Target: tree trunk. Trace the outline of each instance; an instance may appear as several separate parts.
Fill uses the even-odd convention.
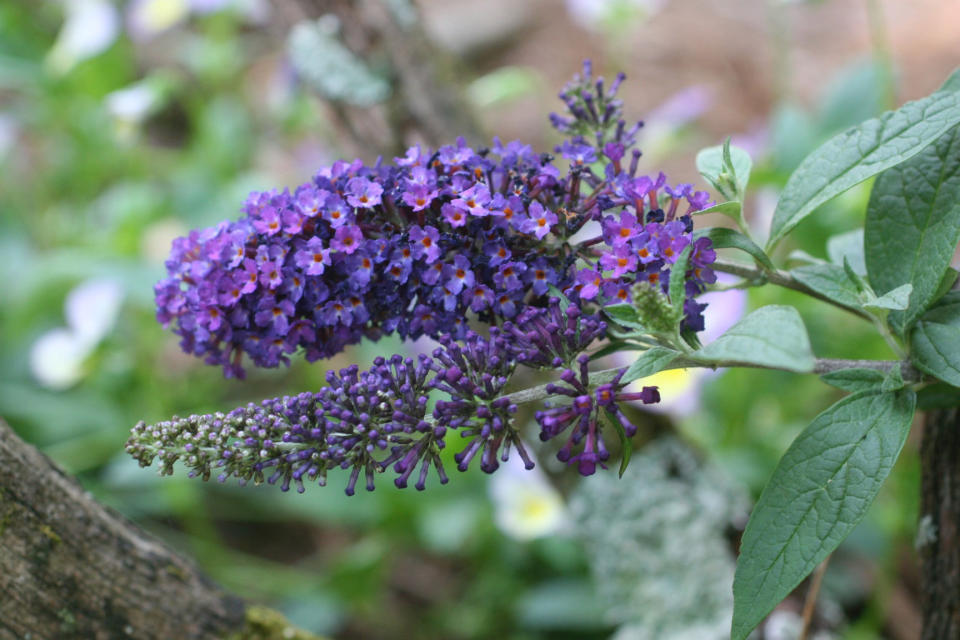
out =
[[[116,638],[167,639],[272,637],[264,632],[265,618],[275,622],[279,614],[269,615],[268,610],[249,608],[241,599],[224,591],[197,570],[195,566],[115,512],[98,503],[72,478],[67,476],[39,451],[23,442],[0,419],[0,639],[51,639],[58,638],[111,639]],[[301,632],[287,628],[287,638],[304,638]]]
[[[943,640],[960,638],[960,410],[954,408],[930,411],[926,418],[921,448],[922,473],[920,522],[918,533],[918,547],[921,563],[923,622],[923,640]]]

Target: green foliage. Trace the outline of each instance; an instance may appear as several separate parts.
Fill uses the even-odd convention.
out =
[[[764,251],[744,234],[736,230],[723,227],[713,227],[699,230],[694,233],[695,238],[706,237],[710,238],[715,248],[734,248],[745,252],[755,259],[757,263],[768,269],[774,270],[774,266]]]
[[[802,319],[793,307],[770,305],[753,311],[716,340],[695,352],[691,357],[706,363],[740,363],[746,365],[775,368],[802,373],[813,372],[814,358]]]
[[[729,200],[742,202],[749,179],[752,167],[752,161],[748,153],[744,150],[731,145],[729,137],[722,145],[703,149],[697,154],[696,165],[699,172],[704,179],[715,188],[717,192]]]
[[[628,368],[626,372],[621,379],[622,383],[627,383],[650,376],[665,369],[681,355],[678,351],[664,347],[654,346],[642,353]]]
[[[960,292],[947,295],[936,305],[920,317],[911,333],[912,361],[917,368],[937,378],[954,386],[960,386]]]
[[[902,449],[911,424],[915,405],[915,394],[909,390],[898,393],[861,392],[845,398],[818,416],[793,443],[783,457],[754,509],[741,541],[741,553],[734,582],[735,604],[731,637],[735,640],[744,640],[753,628],[821,562],[829,555],[863,518]]]
[[[813,291],[831,300],[840,305],[854,309],[859,308],[862,303],[860,293],[856,283],[852,281],[846,272],[842,267],[832,264],[824,263],[822,264],[804,265],[791,270],[790,275],[799,282]]]
[[[950,91],[939,91],[927,97],[906,104],[899,109],[862,123],[832,138],[808,156],[791,176],[779,199],[771,226],[768,249],[778,243],[782,237],[819,206],[857,184],[914,156],[960,122],[960,94]]]
[[[886,380],[884,373],[875,369],[851,368],[826,373],[820,376],[823,381],[840,389],[854,393],[873,390],[879,387]]]
[[[874,186],[867,211],[865,227],[865,257],[871,284],[878,293],[885,293],[905,284],[913,285],[913,294],[903,312],[890,314],[890,324],[900,332],[906,331],[935,299],[960,238],[960,129],[955,128],[913,158],[882,173]]]

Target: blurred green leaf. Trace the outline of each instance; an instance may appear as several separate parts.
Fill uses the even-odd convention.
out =
[[[884,111],[884,88],[889,73],[885,63],[870,58],[858,61],[843,69],[831,79],[818,105],[816,120],[821,132],[825,135],[829,135],[873,117]]]

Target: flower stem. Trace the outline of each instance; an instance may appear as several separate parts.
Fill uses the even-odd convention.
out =
[[[789,272],[777,269],[765,270],[748,265],[719,258],[710,266],[713,270],[738,276],[744,278],[752,285],[758,285],[769,283],[803,293],[867,320],[872,321],[872,316],[867,312],[842,305],[813,290],[796,280]]]
[[[876,370],[885,373],[890,372],[896,365],[900,365],[903,380],[909,384],[922,381],[922,374],[909,361],[885,360],[825,359],[816,359],[812,373],[819,375],[850,368],[860,368]],[[717,362],[707,363],[680,356],[664,369],[697,368],[739,367],[781,370],[775,367],[769,367],[739,362]],[[549,395],[545,384],[514,392],[506,396],[514,405],[542,400]],[[619,367],[591,372],[590,377],[591,383],[602,384],[609,382],[620,372],[628,367]]]

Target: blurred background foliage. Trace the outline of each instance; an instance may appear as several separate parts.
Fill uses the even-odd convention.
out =
[[[729,587],[736,547],[750,505],[795,434],[840,393],[810,377],[744,370],[723,373],[671,372],[657,376],[665,402],[655,415],[633,412],[642,428],[630,472],[577,481],[545,451],[533,476],[507,467],[491,478],[468,472],[422,494],[387,487],[348,500],[336,486],[283,496],[275,488],[208,485],[140,469],[122,451],[129,427],[137,421],[225,409],[244,402],[322,386],[324,364],[255,372],[239,383],[185,355],[153,318],[152,290],[173,237],[236,215],[247,191],[302,183],[322,164],[358,152],[368,161],[417,133],[395,136],[381,147],[346,130],[392,90],[390,60],[365,55],[337,35],[349,31],[317,3],[310,23],[290,19],[289,4],[254,0],[7,0],[0,7],[0,416],[84,483],[94,495],[191,555],[217,580],[246,597],[274,605],[307,630],[345,638],[722,638],[729,620]],[[697,180],[691,159],[696,150],[730,135],[755,158],[748,217],[762,235],[784,180],[808,151],[841,129],[935,88],[953,65],[960,12],[951,2],[894,3],[624,0],[382,1],[397,24],[423,27],[450,82],[443,90],[467,102],[486,136],[519,137],[546,151],[556,142],[546,123],[555,92],[589,55],[606,74],[626,70],[628,113],[646,118],[643,170],[666,169],[673,181]],[[918,473],[915,441],[911,441],[867,519],[834,555],[814,623],[820,638],[913,638],[919,622],[913,546],[917,517]],[[799,306],[819,356],[889,358],[885,345],[852,315],[768,287],[711,294],[707,331],[721,331],[747,309],[774,302]],[[861,225],[869,187],[844,194],[799,228],[778,259],[795,250],[820,260],[857,250],[857,236],[843,235]],[[763,626],[764,638],[797,638],[803,586]],[[408,348],[387,340],[354,348],[326,366],[338,367]]]

